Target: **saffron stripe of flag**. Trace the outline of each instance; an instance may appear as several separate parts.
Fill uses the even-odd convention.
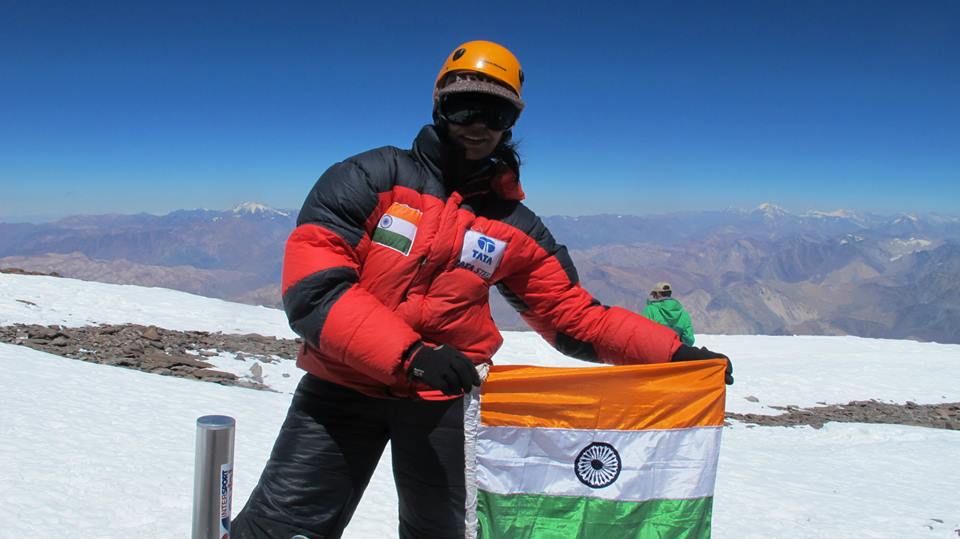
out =
[[[393,202],[386,213],[390,215],[401,219],[415,226],[419,224],[422,215],[421,211],[404,204]]]
[[[472,392],[465,408],[467,472],[467,536],[487,538],[541,538],[646,537],[667,538],[708,537],[725,399],[724,360],[621,367],[591,368],[494,367],[480,394]]]

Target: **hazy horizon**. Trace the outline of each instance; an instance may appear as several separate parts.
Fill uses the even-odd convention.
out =
[[[545,214],[540,217],[547,218],[564,217],[577,218],[614,215],[619,216],[650,217],[694,213],[724,212],[729,211],[747,213],[760,210],[767,206],[771,206],[781,209],[794,216],[802,216],[820,213],[825,215],[841,213],[861,216],[890,217],[915,215],[920,216],[934,216],[960,219],[960,210],[953,212],[925,211],[867,211],[848,208],[811,208],[796,210],[774,202],[763,202],[753,207],[739,207],[733,206],[687,210],[660,211],[652,210],[648,212],[627,213],[621,212],[601,212],[575,215],[567,214]],[[206,211],[223,212],[232,211],[245,204],[261,205],[271,210],[297,213],[300,207],[274,207],[254,201],[244,201],[224,207],[209,207],[178,208],[162,212],[139,211],[123,212],[101,212],[73,213],[58,215],[43,214],[23,215],[0,215],[0,224],[49,224],[72,217],[90,217],[116,215],[121,216],[147,215],[157,217],[161,217],[180,211]]]

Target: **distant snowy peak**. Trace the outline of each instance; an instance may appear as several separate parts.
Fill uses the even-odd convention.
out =
[[[790,213],[781,207],[771,203],[762,203],[750,213],[752,214],[761,216],[764,220],[775,221],[779,220],[793,216]]]
[[[908,239],[894,238],[887,241],[883,245],[887,251],[891,254],[890,261],[893,261],[910,254],[922,251],[930,250],[936,247],[936,243],[928,239],[922,238],[911,237]]]
[[[810,210],[798,215],[793,214],[783,208],[772,203],[764,203],[753,209],[751,213],[763,216],[765,218],[773,220],[782,219],[789,217],[798,217],[802,219],[821,219],[848,220],[862,225],[865,221],[863,216],[856,212],[844,209],[837,209],[832,211]]]
[[[896,225],[909,223],[914,224],[921,222],[918,216],[914,214],[902,214],[895,219],[892,224]]]
[[[825,211],[813,210],[809,211],[804,215],[814,218],[837,218],[858,220],[860,217],[857,213],[842,209],[837,209],[829,212]]]
[[[761,203],[755,210],[755,211],[771,215],[787,215],[788,213],[785,209],[772,203]]]
[[[265,205],[253,202],[244,202],[234,207],[231,212],[238,215],[276,216],[288,217],[289,213],[272,208]]]

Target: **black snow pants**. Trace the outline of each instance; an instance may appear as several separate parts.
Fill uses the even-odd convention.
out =
[[[350,520],[389,440],[391,444],[393,470],[399,501],[398,536],[403,539],[464,538],[464,503],[463,400],[429,401],[373,398],[307,374],[301,380],[268,461],[257,485],[231,527],[231,537],[238,539],[289,539],[298,534],[311,539],[338,539]]]

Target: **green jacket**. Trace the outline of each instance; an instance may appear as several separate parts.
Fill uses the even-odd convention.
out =
[[[683,307],[680,302],[672,298],[663,298],[661,299],[648,299],[647,304],[642,313],[643,316],[651,320],[667,326],[674,330],[680,337],[682,342],[690,347],[694,344],[695,338],[690,317]]]

